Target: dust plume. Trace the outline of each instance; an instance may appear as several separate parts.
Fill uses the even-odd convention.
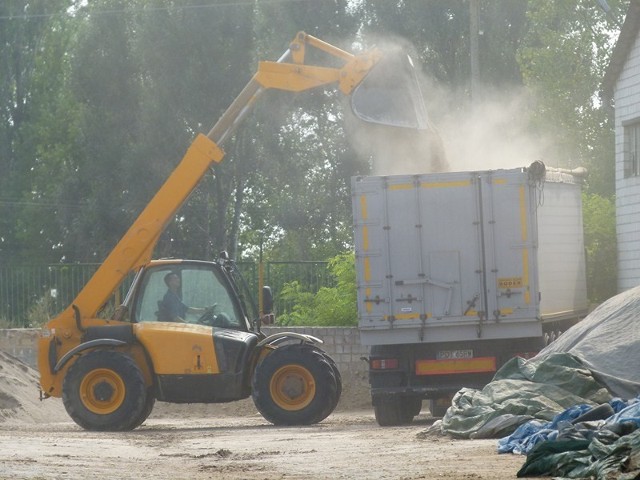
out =
[[[532,100],[523,88],[507,91],[489,93],[485,89],[482,99],[462,107],[453,108],[432,102],[433,112],[437,119],[438,129],[445,147],[447,158],[452,171],[482,170],[523,167],[537,160],[544,160],[550,149],[550,141],[532,133],[529,121],[529,105]],[[445,99],[451,98],[444,91],[436,98]]]
[[[351,115],[347,126],[349,135],[359,154],[370,160],[371,173],[375,175],[416,174],[451,171],[484,170],[527,166],[536,160],[544,160],[545,152],[549,151],[550,143],[531,134],[528,120],[529,104],[531,100],[522,88],[509,91],[492,92],[482,91],[482,99],[471,102],[465,93],[448,91],[423,74],[417,78],[422,93],[411,93],[415,102],[424,102],[427,120],[421,129],[392,127],[362,122]],[[386,56],[408,54],[415,58],[411,46],[406,43],[393,41],[382,48]],[[392,89],[399,90],[400,86],[397,72],[393,72],[387,83]],[[382,91],[380,79],[376,78],[378,84],[374,92]],[[415,71],[420,71],[420,66],[416,65]],[[388,73],[393,68],[385,68]]]

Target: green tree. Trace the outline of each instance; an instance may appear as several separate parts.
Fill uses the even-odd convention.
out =
[[[599,303],[617,294],[617,258],[615,212],[615,203],[611,198],[598,195],[584,193],[583,198],[583,212],[588,285],[588,298],[595,303]]]
[[[321,287],[317,293],[305,291],[296,280],[284,286],[280,295],[282,300],[293,305],[291,312],[287,312],[278,316],[277,320],[279,324],[288,325],[344,326],[350,326],[357,325],[357,298],[355,266],[355,257],[353,253],[347,253],[336,256],[330,260],[328,268],[336,281],[335,287]]]
[[[531,129],[549,144],[544,159],[547,165],[573,168],[584,165],[590,172],[584,200],[584,222],[587,264],[587,279],[589,298],[594,302],[600,302],[615,294],[616,276],[616,240],[614,202],[614,141],[613,126],[605,108],[600,103],[598,94],[611,51],[612,41],[619,27],[594,2],[583,0],[556,2],[546,0],[530,3],[527,13],[528,28],[519,50],[518,57],[525,83],[536,99],[531,108]],[[613,12],[624,13],[623,2],[613,0],[609,2]]]
[[[29,164],[30,169],[21,186],[21,207],[14,218],[15,233],[20,247],[13,255],[16,261],[23,263],[54,263],[62,260],[69,255],[67,237],[69,223],[77,216],[80,199],[76,195],[76,167],[81,154],[76,141],[80,133],[80,105],[76,102],[72,92],[69,48],[75,38],[75,23],[64,16],[55,16],[50,19],[50,30],[43,36],[42,44],[35,59],[35,68],[32,76],[28,109],[30,121],[21,128],[23,135],[30,140],[24,146],[21,153],[22,162]]]
[[[534,96],[535,101],[531,111],[532,127],[542,139],[549,139],[545,161],[551,166],[570,167],[585,166],[590,170],[589,191],[603,195],[611,195],[613,191],[614,165],[613,130],[606,112],[598,100],[598,94],[611,51],[612,37],[617,30],[617,25],[610,20],[594,1],[576,0],[559,2],[543,0],[530,3],[527,13],[528,27],[518,52],[518,59],[525,83]],[[618,12],[623,12],[622,2],[614,0],[608,3]]]
[[[272,92],[256,107],[257,163],[260,167],[259,180],[252,186],[247,205],[247,222],[239,240],[246,244],[259,233],[266,245],[269,259],[286,259],[323,260],[344,251],[351,245],[351,202],[349,192],[349,178],[362,167],[345,137],[342,110],[345,98],[331,88],[303,92],[297,96],[290,93]],[[293,4],[284,11],[279,5],[258,4],[256,19],[256,56],[260,59],[277,59],[298,30],[303,31],[351,52],[359,25],[350,1]],[[336,60],[311,48],[307,52],[309,62],[321,65],[336,65]]]
[[[455,101],[464,103],[468,98],[470,82],[470,2],[462,1],[434,0],[427,2],[416,0],[391,1],[385,0],[363,1],[360,7],[364,20],[363,35],[370,43],[398,40],[408,43],[408,47],[413,48],[426,73],[451,90],[460,92]],[[479,51],[480,79],[482,83],[498,88],[521,83],[520,71],[516,59],[516,52],[525,27],[526,0],[479,0],[479,20],[480,40]]]
[[[188,8],[190,2],[155,1],[166,8],[151,15],[139,15],[139,25],[133,50],[140,60],[144,87],[141,107],[140,126],[143,135],[137,147],[138,162],[133,164],[139,174],[149,165],[155,165],[156,177],[145,193],[154,192],[160,182],[164,180],[198,132],[206,133],[228,106],[253,73],[253,13],[250,5],[220,2]],[[242,130],[232,141],[225,144],[226,156],[221,164],[215,165],[193,193],[161,238],[156,253],[160,256],[165,255],[212,259],[223,248],[234,254],[239,218],[244,203],[243,194],[248,177],[254,172],[252,143],[242,139]]]
[[[56,69],[48,63],[52,58],[45,60],[48,40],[55,36],[56,29],[60,27],[58,14],[74,6],[77,2],[70,0],[8,0],[0,3],[0,87],[0,173],[0,255],[0,263],[5,265],[28,258],[20,255],[24,232],[23,227],[17,220],[22,208],[34,203],[34,199],[22,193],[30,191],[31,175],[37,159],[33,125],[38,108],[33,101],[36,87],[34,83],[40,82],[39,88],[43,86],[39,77],[39,67]],[[55,95],[57,83],[55,77],[49,87],[51,93]]]

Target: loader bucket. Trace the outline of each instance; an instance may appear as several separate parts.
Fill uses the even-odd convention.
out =
[[[351,106],[355,115],[363,121],[388,126],[423,130],[428,128],[427,115],[416,72],[411,58],[407,54],[397,55],[390,54],[385,56],[376,64],[365,78],[354,90],[351,97]]]

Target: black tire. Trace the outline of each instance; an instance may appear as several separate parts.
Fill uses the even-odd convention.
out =
[[[437,418],[444,417],[445,414],[448,409],[448,406],[438,405],[437,400],[430,400],[429,403],[429,409],[431,413],[432,416]]]
[[[422,398],[417,396],[409,396],[404,398],[405,407],[407,412],[407,416],[410,417],[408,422],[411,422],[415,416],[419,415],[422,409]]]
[[[325,352],[321,351],[325,359],[331,366],[333,370],[337,385],[337,400],[339,400],[341,396],[343,387],[342,384],[342,379],[341,374],[337,365],[335,361]]]
[[[336,382],[336,393],[334,402],[327,402],[327,406],[326,410],[317,421],[318,423],[326,418],[334,411],[338,404],[341,397],[342,391],[342,378],[338,367],[335,361],[325,352],[319,348],[315,347],[314,352],[318,355],[331,366]]]
[[[147,394],[142,373],[132,358],[121,352],[106,350],[95,350],[81,356],[69,369],[63,381],[62,399],[68,414],[78,425],[87,430],[102,431],[117,431],[130,430],[141,424],[140,420],[149,406]]]
[[[145,404],[144,408],[140,416],[132,426],[131,429],[134,429],[143,424],[145,420],[149,417],[154,407],[156,399],[152,388],[147,389]]]
[[[405,425],[411,423],[414,417],[420,413],[422,402],[421,397],[411,396],[386,396],[377,398],[374,402],[374,412],[377,423],[381,426],[394,426]]]
[[[276,425],[307,425],[317,423],[328,416],[337,402],[337,383],[332,366],[323,356],[319,355],[306,345],[287,345],[278,348],[267,356],[257,367],[252,380],[252,397],[258,411],[270,422]]]

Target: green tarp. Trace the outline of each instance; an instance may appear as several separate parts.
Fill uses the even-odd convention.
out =
[[[456,394],[449,409],[442,420],[442,430],[452,436],[466,438],[487,438],[504,436],[513,432],[517,426],[533,418],[549,421],[557,414],[572,406],[580,404],[596,405],[608,402],[612,396],[601,384],[596,381],[591,373],[578,358],[566,353],[557,353],[539,359],[525,360],[521,358],[514,358],[503,366],[496,374],[493,381],[481,390],[463,389]]]

